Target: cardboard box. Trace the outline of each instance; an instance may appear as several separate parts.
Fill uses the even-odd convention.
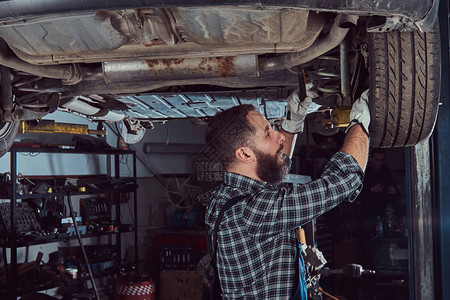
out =
[[[173,271],[160,271],[160,300],[202,300],[203,287],[202,280],[196,270],[194,271],[175,270]]]

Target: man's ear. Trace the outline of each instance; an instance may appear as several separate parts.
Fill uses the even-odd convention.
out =
[[[235,155],[238,161],[240,162],[247,163],[251,163],[255,161],[255,156],[253,151],[248,147],[240,147],[235,151]]]

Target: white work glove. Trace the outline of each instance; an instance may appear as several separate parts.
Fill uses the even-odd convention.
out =
[[[308,94],[307,90],[307,97],[302,101],[300,101],[299,90],[297,89],[287,98],[286,117],[284,121],[282,122],[281,126],[283,130],[289,133],[296,134],[302,132],[304,127],[304,121],[306,117],[308,108],[312,102],[312,98]]]
[[[314,90],[313,89],[313,83],[308,83],[304,86],[306,86],[306,93],[307,97],[309,97],[313,99],[318,98],[319,96],[319,94]]]
[[[368,98],[368,94],[369,90],[365,90],[361,95],[359,99],[355,101],[352,107],[350,114],[350,123],[346,130],[346,134],[353,125],[357,124],[361,124],[363,129],[365,133],[369,136],[370,113],[368,103],[369,99]]]

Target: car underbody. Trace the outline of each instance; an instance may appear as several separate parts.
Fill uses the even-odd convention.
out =
[[[18,122],[36,120],[58,109],[80,115],[97,122],[124,122],[133,131],[129,124],[142,123],[142,128],[151,127],[151,123],[177,118],[205,119],[226,108],[244,103],[254,104],[268,119],[278,119],[284,116],[286,96],[299,86],[299,78],[304,74],[306,82],[312,83],[322,109],[310,115],[309,120],[317,132],[330,135],[337,131],[329,121],[333,108],[349,106],[365,88],[370,88],[371,107],[374,131],[371,135],[374,146],[392,147],[413,145],[428,137],[434,126],[439,98],[440,49],[436,21],[437,2],[427,1],[356,3],[333,1],[267,1],[263,4],[251,1],[228,2],[202,1],[185,3],[173,1],[156,5],[151,1],[93,1],[86,3],[79,1],[15,1],[0,2],[0,56],[2,115],[3,128],[0,132],[0,139],[5,140],[2,155],[10,147]],[[413,59],[414,63],[404,62],[407,57]]]

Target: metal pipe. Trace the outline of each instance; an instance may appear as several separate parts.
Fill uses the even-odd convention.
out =
[[[82,80],[82,75],[78,65],[72,64],[52,66],[39,66],[28,63],[18,58],[15,54],[10,51],[0,47],[0,65],[26,72],[35,75],[43,77],[57,79],[61,79],[65,85],[74,85]]]
[[[10,69],[4,66],[0,66],[0,74],[2,97],[2,110],[4,111],[11,112],[13,108],[13,97],[11,83],[11,76]]]
[[[13,97],[11,83],[11,76],[10,69],[4,66],[0,66],[0,79],[2,95],[2,108],[3,112],[11,112],[13,108]],[[0,38],[0,49],[3,49],[7,47],[6,43],[2,40]]]
[[[281,56],[268,58],[259,58],[259,71],[272,71],[289,68],[306,63],[319,56],[325,53],[339,45],[345,37],[349,30],[350,24],[356,25],[359,16],[354,15],[338,14],[330,30],[329,34],[325,37],[317,40],[308,48],[303,51],[294,53],[286,54]]]
[[[112,61],[103,63],[103,72],[106,83],[135,82],[149,81],[174,80],[187,78],[194,79],[217,77],[247,76],[254,77],[258,76],[257,67],[257,56],[253,55],[240,55],[242,56],[228,57],[192,58],[176,59],[143,60],[129,61]]]
[[[349,42],[347,38],[344,38],[340,45],[340,66],[341,88],[341,94],[343,98],[343,104],[349,106],[351,105],[350,97],[351,95],[350,73],[350,69],[348,55]]]
[[[120,158],[118,154],[116,154],[118,153],[114,154],[114,169],[115,175],[114,177],[117,181],[120,180]],[[118,205],[115,205],[116,211],[116,219],[120,221],[121,219],[120,195],[116,193],[113,196],[113,201]],[[119,234],[116,237],[117,242],[116,245],[119,254],[117,260],[117,264],[120,265],[121,261],[122,237],[122,233],[121,235],[119,230]]]
[[[6,267],[7,275],[9,296],[13,299],[16,299],[17,293],[17,281],[18,279],[16,269],[17,271],[17,204],[17,149],[12,146],[10,154],[11,181],[11,188],[10,211],[10,244],[10,253],[11,259],[9,267],[9,271]],[[5,259],[5,266],[7,266],[7,262]]]
[[[274,86],[287,86],[298,87],[298,82],[297,78],[287,71],[282,74],[266,73],[262,73],[260,77],[249,77],[245,78],[239,77],[224,77],[197,79],[170,80],[158,81],[122,82],[114,84],[107,84],[104,79],[88,80],[84,80],[80,83],[74,86],[66,86],[60,85],[56,87],[54,80],[44,78],[38,84],[36,89],[45,92],[62,92],[65,98],[82,95],[93,94],[135,93],[146,92],[160,88],[172,86],[177,86],[201,84],[212,85],[235,88],[248,88]]]
[[[138,231],[138,216],[137,197],[137,192],[135,189],[133,193],[134,219],[134,239],[135,245],[135,265],[138,266],[139,259],[139,255],[138,240],[139,242],[138,236],[139,238]],[[132,156],[133,160],[133,163],[132,161],[133,169],[133,178],[135,182],[133,183],[137,184],[137,161],[136,154],[134,151]]]

